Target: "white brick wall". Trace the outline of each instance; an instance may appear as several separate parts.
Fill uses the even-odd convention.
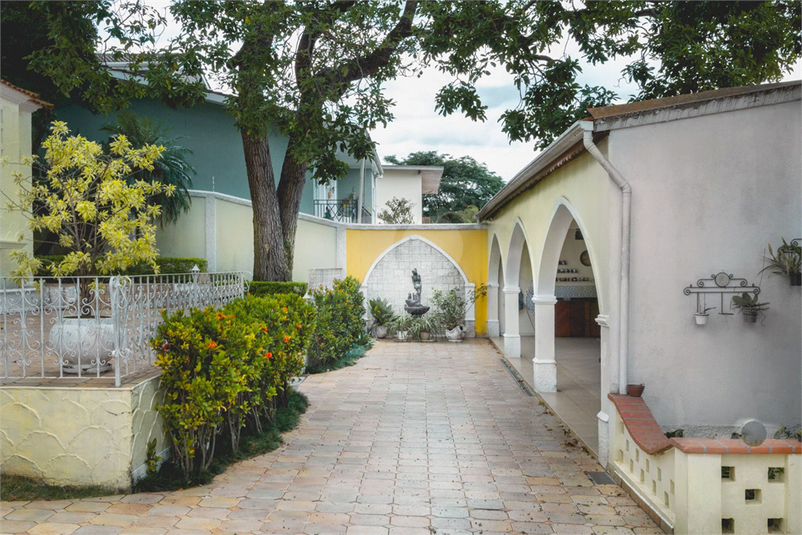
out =
[[[459,271],[449,259],[432,246],[418,239],[413,239],[403,243],[391,251],[379,261],[365,282],[368,300],[378,297],[388,299],[397,312],[401,312],[409,293],[414,291],[412,280],[412,269],[417,269],[421,277],[422,289],[422,304],[431,306],[432,290],[449,291],[455,288],[462,296],[464,292],[464,281]]]

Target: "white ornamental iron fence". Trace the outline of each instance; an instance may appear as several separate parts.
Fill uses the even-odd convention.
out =
[[[176,311],[223,305],[247,293],[248,278],[246,272],[199,273],[195,268],[192,273],[156,275],[98,277],[35,277],[22,281],[7,277],[0,278],[0,379],[27,378],[114,377],[114,385],[120,387],[122,377],[153,367],[156,354],[149,344],[162,320],[162,310],[170,314]]]

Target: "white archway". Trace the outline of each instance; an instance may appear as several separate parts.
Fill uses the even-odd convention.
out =
[[[502,290],[505,329],[503,335],[505,356],[513,358],[521,358],[521,344],[519,322],[519,300],[521,269],[524,251],[528,251],[528,241],[523,224],[519,218],[515,224],[507,251],[507,257],[504,274],[505,285]]]
[[[375,274],[378,267],[383,265],[384,260],[400,247],[418,242],[427,246],[432,249],[440,256],[446,260],[458,275],[466,297],[472,296],[475,289],[475,283],[470,282],[461,266],[444,250],[440,246],[421,236],[417,235],[411,235],[400,240],[389,247],[378,256],[371,265],[367,272],[364,280],[361,286],[361,289],[366,301],[373,297],[368,289],[371,284],[371,279]],[[466,313],[466,329],[471,333],[475,333],[475,307],[469,307]],[[426,272],[420,273],[424,279],[424,287],[426,292]],[[394,280],[394,286],[397,285],[397,276]],[[431,285],[427,288],[431,290]]]
[[[562,250],[571,224],[575,221],[583,235],[592,266],[597,266],[594,245],[588,238],[588,234],[580,216],[567,199],[561,197],[556,204],[552,218],[542,246],[533,299],[535,307],[535,357],[533,361],[534,377],[534,386],[536,390],[544,392],[553,392],[557,390],[557,367],[555,345],[555,307],[557,300],[555,293],[557,271]],[[601,294],[597,292],[600,310],[602,309]]]
[[[487,317],[487,331],[488,337],[499,337],[501,333],[500,312],[501,301],[500,296],[501,285],[503,285],[502,261],[500,248],[497,235],[493,234],[491,241],[488,270]]]

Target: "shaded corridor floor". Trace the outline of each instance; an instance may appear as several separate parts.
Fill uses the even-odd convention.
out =
[[[299,428],[285,436],[286,444],[275,452],[237,464],[204,487],[161,494],[144,494],[52,502],[2,503],[3,533],[101,535],[200,535],[230,533],[380,534],[415,535],[481,533],[657,534],[662,533],[617,485],[594,485],[584,472],[603,470],[599,464],[579,448],[569,446],[557,420],[519,389],[488,340],[470,340],[461,344],[380,342],[354,367],[308,378],[300,387],[312,403]]]

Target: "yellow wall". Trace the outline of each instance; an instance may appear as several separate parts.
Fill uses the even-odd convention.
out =
[[[162,451],[170,445],[154,406],[161,398],[159,378],[155,376],[131,388],[21,387],[5,387],[0,390],[0,419],[3,423],[0,433],[0,465],[3,473],[43,479],[50,484],[83,486],[96,485],[120,489],[129,489],[133,473],[144,476],[147,441],[157,438],[157,451]]]
[[[182,213],[176,223],[157,227],[157,245],[160,255],[166,257],[184,257],[205,258],[205,208],[206,198],[193,196],[190,211],[186,213]]]
[[[33,245],[32,234],[27,228],[27,220],[22,212],[7,210],[7,202],[15,203],[19,201],[18,192],[20,188],[14,182],[13,173],[18,172],[27,178],[31,177],[31,167],[21,165],[22,158],[31,155],[31,123],[32,105],[22,104],[4,96],[0,100],[0,114],[2,139],[0,139],[0,156],[8,159],[8,165],[0,165],[0,189],[2,193],[0,203],[0,276],[8,276],[17,264],[8,256],[11,251],[21,249],[33,255]],[[3,86],[3,91],[18,93]],[[19,234],[23,234],[23,241],[18,241]]]
[[[347,273],[363,282],[370,267],[379,256],[397,242],[409,236],[417,235],[429,240],[445,251],[461,267],[469,281],[479,286],[487,283],[487,230],[482,228],[456,229],[452,227],[440,230],[434,230],[414,228],[406,229],[384,229],[380,228],[367,230],[346,229]],[[486,333],[486,300],[482,298],[476,302],[476,330],[478,336]]]
[[[293,281],[308,282],[310,269],[325,269],[336,268],[337,246],[337,230],[335,226],[299,218],[296,239],[293,268]]]
[[[609,226],[611,198],[610,181],[605,172],[588,154],[584,154],[558,169],[528,191],[514,200],[490,221],[486,222],[489,226],[485,250],[490,251],[493,235],[497,235],[505,273],[509,268],[507,262],[511,238],[516,223],[520,218],[525,234],[534,278],[536,284],[541,257],[553,216],[561,199],[565,199],[577,213],[578,223],[582,230],[593,266],[601,313],[605,315],[609,301],[609,267],[611,259],[611,247]],[[618,192],[612,192],[613,199]],[[515,285],[519,281],[510,281]]]
[[[224,200],[219,198],[214,200],[216,207],[216,266],[215,271],[221,272],[228,271],[253,271],[253,212],[250,206]]]

